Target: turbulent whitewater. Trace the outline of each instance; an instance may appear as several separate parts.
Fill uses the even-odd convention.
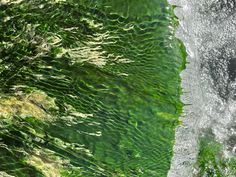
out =
[[[175,12],[180,21],[179,27],[176,35],[183,41],[187,49],[188,55],[186,69],[182,73],[182,86],[184,90],[182,100],[185,104],[184,113],[182,117],[183,124],[176,129],[176,141],[174,149],[174,155],[168,177],[212,176],[230,176],[234,177],[236,173],[235,163],[236,137],[236,47],[236,2],[233,0],[191,0],[185,1],[169,0],[170,3],[177,6]]]

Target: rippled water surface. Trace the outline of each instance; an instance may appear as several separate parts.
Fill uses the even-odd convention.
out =
[[[86,177],[100,176],[107,177],[129,176],[159,177],[166,176],[170,165],[174,140],[174,133],[182,107],[179,97],[181,93],[179,72],[184,68],[184,51],[182,45],[174,36],[174,32],[177,22],[174,17],[172,9],[165,0],[117,0],[112,1],[104,0],[0,0],[0,7],[0,172],[1,176],[33,177],[37,176],[56,177],[60,176],[75,177],[81,176]]]

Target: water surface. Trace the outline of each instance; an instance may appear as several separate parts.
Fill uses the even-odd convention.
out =
[[[182,107],[180,100],[181,91],[179,74],[184,66],[184,49],[180,42],[173,36],[177,22],[173,14],[173,10],[165,0],[128,0],[114,1],[98,0],[94,1],[84,0],[33,0],[1,0],[0,5],[0,84],[0,164],[1,175],[10,175],[19,177],[36,176],[63,176],[74,177],[81,176],[85,177],[100,176],[150,176],[157,177],[166,176],[170,166],[175,130]]]

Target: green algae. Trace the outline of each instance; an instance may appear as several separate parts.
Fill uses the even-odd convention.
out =
[[[232,156],[226,156],[224,152],[224,148],[222,144],[218,142],[212,137],[204,137],[200,138],[200,143],[199,152],[196,165],[197,173],[195,174],[196,176],[217,177],[224,177],[229,176],[227,177],[235,176],[236,174],[236,158]]]
[[[31,1],[26,0],[16,3],[5,3],[0,5],[0,16],[2,20],[0,26],[0,47],[0,91],[4,98],[2,109],[8,108],[25,103],[27,106],[13,112],[9,108],[6,112],[11,119],[1,119],[1,130],[0,136],[2,143],[7,147],[0,150],[0,163],[6,165],[0,166],[0,171],[4,171],[10,175],[22,177],[31,175],[46,176],[52,173],[63,176],[89,176],[166,176],[169,169],[174,139],[175,128],[179,123],[178,118],[182,112],[180,78],[179,74],[185,65],[185,50],[181,42],[174,37],[176,22],[172,7],[168,6],[166,1],[147,1],[144,6],[144,1],[107,1],[103,0],[91,1],[86,0],[76,1],[72,0],[64,1],[42,0]],[[42,157],[34,154],[36,149],[40,149],[41,155],[51,150],[57,158],[69,163],[65,164],[46,163]],[[23,96],[17,97],[16,93],[23,93]],[[12,168],[7,162],[11,159]]]

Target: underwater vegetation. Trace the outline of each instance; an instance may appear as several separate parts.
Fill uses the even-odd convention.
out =
[[[203,136],[205,137],[200,138],[200,143],[199,152],[197,160],[196,167],[198,170],[196,174],[196,176],[207,176],[211,177],[216,176],[216,177],[233,176],[236,174],[236,161],[235,157],[228,157],[224,155],[223,150],[224,152],[223,145],[215,141],[213,137],[209,137]]]
[[[116,1],[98,0],[0,0],[0,153],[0,175],[5,176],[28,177],[76,177],[80,176],[87,177],[99,176],[104,177],[128,177],[133,176],[142,177],[162,177],[166,176],[170,167],[175,137],[175,128],[180,122],[178,118],[182,112],[180,77],[180,73],[185,67],[185,59],[186,55],[184,46],[175,36],[175,30],[178,22],[173,12],[173,8],[164,0],[122,0]]]

